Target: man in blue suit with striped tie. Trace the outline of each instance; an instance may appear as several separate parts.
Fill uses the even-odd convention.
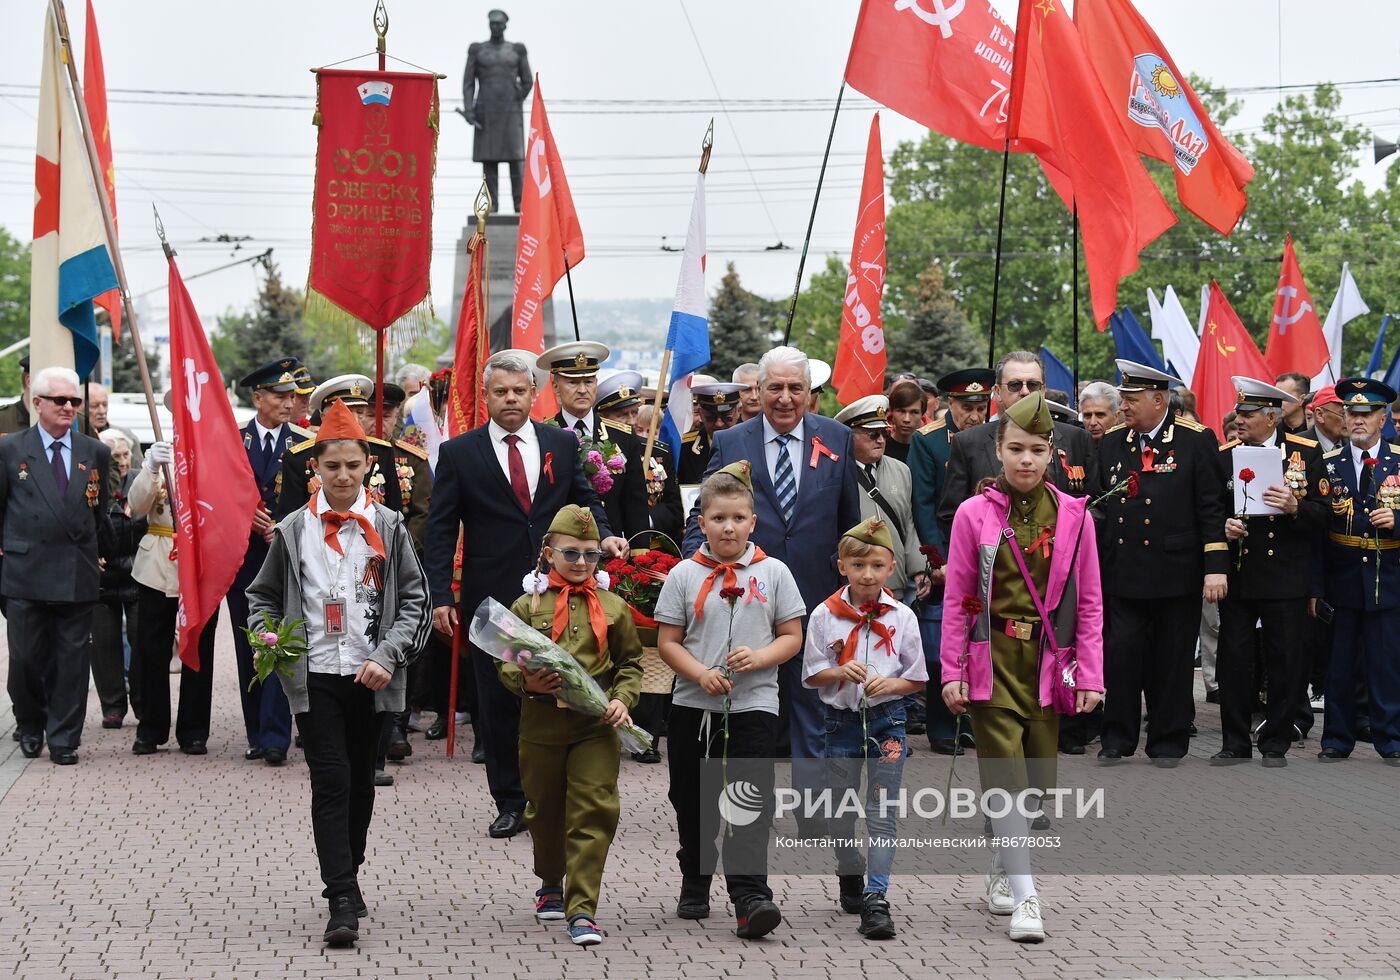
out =
[[[737,460],[748,460],[752,466],[756,528],[751,538],[768,556],[783,561],[792,572],[809,612],[830,597],[842,583],[836,565],[837,543],[843,531],[861,521],[851,430],[842,424],[805,411],[812,383],[807,356],[793,347],[778,347],[765,354],[758,364],[762,415],[716,433],[705,476]],[[780,718],[787,723],[792,758],[820,758],[823,746],[823,710],[818,694],[801,684],[801,657],[795,657],[780,668]],[[704,540],[698,525],[698,504],[689,515],[683,549],[686,556],[693,554]]]

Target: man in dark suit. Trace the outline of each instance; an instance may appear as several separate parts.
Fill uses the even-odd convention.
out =
[[[717,432],[705,476],[730,463],[745,459],[752,465],[756,527],[751,539],[769,556],[785,563],[792,572],[809,612],[832,595],[841,585],[836,563],[837,542],[844,531],[860,522],[861,514],[851,430],[845,425],[805,411],[811,382],[807,357],[794,347],[777,347],[760,359],[761,416]],[[802,685],[800,658],[794,657],[780,668],[780,729],[786,713],[792,758],[820,758],[824,742],[823,707],[817,692]],[[682,553],[692,556],[703,541],[697,504],[689,515]]]
[[[5,598],[10,658],[8,686],[23,756],[37,758],[47,735],[52,762],[61,765],[76,764],[88,693],[89,640],[99,588],[99,550],[110,552],[108,518],[110,450],[101,442],[72,430],[73,421],[82,402],[77,375],[68,368],[50,367],[38,372],[32,383],[31,410],[37,414],[38,424],[0,439],[0,533],[5,559],[0,577],[0,592]]]
[[[973,495],[982,479],[995,477],[1002,469],[996,455],[997,420],[993,419],[958,433],[950,441],[945,483],[938,511],[939,522],[949,530],[958,506]],[[1046,478],[1062,491],[1078,496],[1094,493],[1099,485],[1098,462],[1093,440],[1082,427],[1056,421],[1053,435],[1054,453]],[[998,407],[1003,410],[1033,392],[1044,390],[1044,366],[1037,354],[1025,351],[1014,351],[1003,356],[996,366],[995,400]]]
[[[1211,430],[1170,409],[1168,388],[1180,381],[1150,367],[1120,359],[1123,424],[1106,431],[1098,446],[1105,488],[1117,488],[1134,473],[1139,481],[1136,496],[1116,491],[1102,504],[1101,567],[1105,604],[1105,680],[1107,692],[1099,761],[1115,765],[1137,750],[1144,699],[1150,717],[1145,752],[1161,769],[1175,767],[1186,754],[1194,716],[1193,655],[1199,631],[1202,600],[1215,604],[1227,597],[1230,557],[1224,534],[1226,513],[1220,491],[1219,445]]]
[[[595,449],[605,441],[614,444],[623,455],[625,463],[621,473],[611,472],[612,486],[599,495],[607,515],[609,525],[617,534],[628,538],[650,529],[649,510],[641,457],[644,447],[629,427],[603,418],[593,409],[597,397],[599,365],[608,358],[610,351],[605,345],[591,342],[569,342],[547,350],[536,360],[538,368],[549,372],[554,396],[559,408],[553,420],[561,429],[571,430],[585,449]]]
[[[266,764],[276,766],[284,763],[291,740],[291,713],[282,685],[271,677],[268,683],[248,685],[254,679],[253,654],[242,626],[248,622],[248,601],[245,592],[261,568],[272,536],[284,456],[311,433],[289,424],[297,383],[294,374],[300,365],[298,358],[285,357],[262,366],[242,379],[240,385],[251,390],[257,415],[242,428],[243,445],[260,493],[260,505],[255,515],[244,560],[226,597],[232,626],[247,747],[243,756],[248,760],[263,759]]]
[[[437,631],[448,636],[489,595],[508,607],[521,594],[523,576],[537,565],[544,533],[560,507],[572,503],[590,508],[598,522],[602,550],[612,557],[626,554],[626,540],[613,536],[604,510],[580,465],[577,438],[558,428],[530,421],[529,412],[535,396],[534,354],[509,349],[491,356],[482,375],[490,422],[444,442],[440,447],[423,554]],[[488,782],[499,813],[488,830],[491,837],[510,837],[524,829],[525,796],[521,784],[518,759],[519,700],[500,683],[492,657],[471,647],[472,668],[477,684],[477,704],[482,716],[478,729],[484,743]],[[452,591],[453,569],[458,539],[464,524],[460,609]]]

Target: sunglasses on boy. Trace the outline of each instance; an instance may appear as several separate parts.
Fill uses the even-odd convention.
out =
[[[582,561],[588,564],[598,564],[603,553],[597,549],[583,550],[570,548],[558,549],[558,552],[568,564],[575,564]]]

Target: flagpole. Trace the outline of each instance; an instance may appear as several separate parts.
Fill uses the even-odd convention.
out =
[[[1079,251],[1079,220],[1076,200],[1072,207],[1072,288],[1073,332],[1072,381],[1074,390],[1069,393],[1071,400],[1070,408],[1078,408],[1079,341],[1079,321],[1080,317],[1078,261]]]
[[[384,436],[384,405],[383,400],[384,386],[385,332],[387,328],[375,331],[376,361],[375,390],[375,436],[381,440]],[[376,48],[378,69],[382,73],[386,68],[387,31],[390,24],[384,0],[377,0],[373,15],[373,23],[377,38]]]
[[[567,256],[565,253],[564,262],[566,281],[569,297],[574,332],[576,342],[581,340],[579,325],[576,309],[571,277],[571,271]]]
[[[813,230],[815,217],[829,157],[846,84],[843,76],[832,117],[829,131],[806,233],[801,251],[794,290],[787,316],[783,340],[784,346],[789,343],[796,308],[800,292],[803,272]]]
[[[107,194],[88,112],[83,97],[67,23],[63,0],[50,0],[50,8],[57,22],[58,34],[82,133],[91,176],[102,216],[109,254],[117,279],[125,316],[130,325],[130,332],[148,408],[155,440],[160,442],[164,439],[154,397],[150,375],[124,265],[118,246],[115,223]]]
[[[1008,175],[1010,139],[1008,137],[1004,142],[994,260],[994,268],[993,291],[989,332],[988,357],[988,369],[995,366],[995,341],[999,295],[999,275],[1002,258],[1004,218]]]
[[[664,350],[662,363],[657,381],[653,404],[653,408],[642,458],[643,475],[645,479],[658,432],[661,418],[661,404],[671,361],[672,349],[668,345]],[[702,142],[702,150],[698,170],[701,175],[706,174],[713,143],[714,122],[712,117]],[[678,458],[680,446],[673,447]],[[789,326],[791,322],[790,313]]]

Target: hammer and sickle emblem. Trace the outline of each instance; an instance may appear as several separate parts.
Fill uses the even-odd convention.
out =
[[[1222,357],[1227,357],[1238,349],[1236,346],[1227,344],[1217,337],[1215,343]],[[1208,324],[1210,335],[1215,335],[1217,331],[1217,326],[1213,320]]]
[[[529,169],[532,178],[537,185],[539,194],[542,198],[550,192],[552,182],[545,156],[545,148],[542,135],[536,130],[532,129],[530,133],[530,145],[527,152]]]
[[[1288,327],[1299,320],[1312,309],[1311,305],[1305,301],[1301,302],[1296,313],[1290,315],[1287,311],[1292,300],[1297,294],[1296,286],[1281,286],[1278,290],[1278,295],[1284,298],[1282,315],[1275,315],[1272,319],[1274,323],[1279,325],[1279,336],[1285,335]]]
[[[965,0],[954,0],[950,3],[945,0],[928,0],[932,10],[927,10],[922,6],[920,0],[895,0],[894,7],[896,11],[910,10],[924,22],[939,29],[943,39],[952,38],[951,22],[964,10]]]
[[[195,361],[191,358],[184,358],[184,370],[187,388],[186,404],[193,421],[199,422],[201,418],[201,411],[202,389],[209,377],[207,372],[196,371]]]

